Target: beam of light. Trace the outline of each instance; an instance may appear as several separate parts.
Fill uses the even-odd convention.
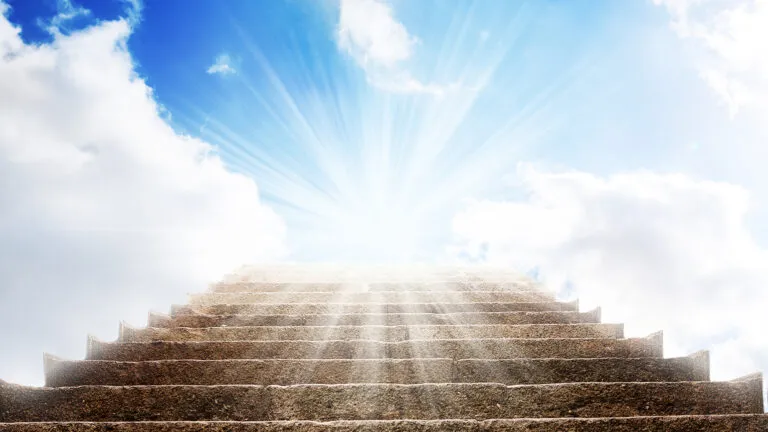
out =
[[[219,79],[226,80],[224,92],[201,89],[212,108],[188,104],[176,121],[214,144],[231,168],[254,177],[266,201],[288,222],[292,257],[299,260],[350,261],[407,261],[434,260],[450,238],[450,218],[464,200],[483,194],[507,172],[513,171],[518,160],[564,122],[557,105],[591,79],[586,71],[592,62],[572,47],[549,46],[551,58],[541,67],[529,59],[531,42],[545,40],[549,8],[540,3],[465,1],[386,4],[385,0],[374,0],[393,9],[393,20],[409,14],[408,8],[431,7],[435,19],[407,30],[418,40],[410,57],[389,68],[365,66],[335,45],[339,4],[331,6],[330,21],[316,21],[306,34],[293,31],[268,50],[253,37],[246,22],[232,16],[243,60],[235,72]],[[316,8],[327,13],[327,2]]]

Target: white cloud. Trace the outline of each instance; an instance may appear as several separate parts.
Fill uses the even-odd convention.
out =
[[[121,0],[126,4],[125,11],[126,19],[128,23],[134,26],[139,24],[141,20],[141,15],[144,7],[143,0]]]
[[[655,4],[665,6],[673,19],[673,27],[679,36],[696,42],[706,51],[700,60],[701,75],[728,108],[732,118],[741,109],[748,106],[755,106],[762,111],[768,110],[768,52],[765,48],[765,42],[768,38],[768,0],[654,0]]]
[[[444,85],[423,82],[413,77],[411,73],[400,65],[412,57],[414,46],[419,44],[419,39],[410,34],[402,23],[396,20],[391,6],[383,0],[341,0],[337,36],[338,48],[350,55],[366,73],[369,83],[375,87],[392,93],[415,94],[426,94],[436,96],[442,96],[458,87],[456,84]]]
[[[743,188],[730,184],[697,180],[681,175],[634,172],[603,178],[580,172],[549,173],[525,166],[520,169],[520,180],[530,194],[519,201],[480,201],[469,204],[452,222],[457,241],[455,252],[484,261],[525,269],[538,268],[547,283],[557,288],[573,286],[560,292],[566,296],[570,288],[582,299],[582,307],[602,306],[605,321],[626,322],[628,334],[640,335],[661,329],[665,331],[667,355],[686,354],[705,347],[713,350],[713,378],[728,378],[768,368],[768,341],[764,338],[765,315],[768,305],[768,251],[757,245],[744,223],[750,197]]]
[[[0,19],[0,58],[8,55],[13,52],[15,52],[21,48],[23,44],[19,35],[20,33],[20,29],[14,26],[6,19]],[[1,1],[0,2],[0,16],[4,17],[8,14],[9,6]]]
[[[115,337],[119,318],[143,325],[149,307],[166,309],[171,302],[185,301],[184,294],[205,289],[205,283],[246,262],[274,259],[284,252],[285,225],[269,208],[260,203],[257,186],[250,178],[229,172],[208,143],[178,134],[163,120],[150,88],[135,74],[133,61],[125,46],[132,28],[126,20],[104,22],[70,35],[56,35],[52,44],[26,45],[19,37],[19,31],[0,15],[0,235],[0,340],[4,340],[0,360],[0,378],[22,382],[39,382],[42,373],[41,354],[43,350],[70,357],[83,355],[87,331],[106,337]]]
[[[82,17],[87,17],[91,15],[91,11],[78,5],[72,3],[71,0],[57,0],[57,13],[50,21],[47,26],[49,30],[54,33],[65,27],[70,22]]]
[[[407,72],[400,73],[380,74],[369,74],[368,81],[373,86],[392,93],[409,94],[427,94],[439,98],[443,97],[452,92],[459,90],[462,86],[458,83],[454,83],[446,85],[440,85],[433,83],[424,83],[414,78]]]
[[[413,47],[418,41],[415,37],[411,36],[403,25],[394,18],[391,6],[379,0],[341,0],[338,33],[338,39],[339,47],[354,57],[364,66],[372,64],[388,67],[393,67],[399,62],[406,60],[412,55]]]
[[[228,54],[224,53],[217,56],[213,64],[205,71],[209,74],[219,74],[223,75],[232,74],[236,73],[236,69],[232,65],[232,60]]]
[[[721,99],[723,103],[727,106],[730,118],[734,118],[742,107],[747,104],[752,100],[753,96],[749,88],[743,82],[733,79],[726,73],[720,70],[714,69],[702,70],[700,76]]]

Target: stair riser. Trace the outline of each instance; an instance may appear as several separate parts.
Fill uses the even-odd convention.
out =
[[[483,303],[504,302],[550,302],[555,300],[552,294],[537,292],[439,292],[390,292],[339,293],[317,292],[277,292],[255,293],[207,293],[191,295],[189,303],[193,305],[236,304],[293,303],[399,303],[403,304],[424,303],[468,303],[479,302]]]
[[[207,360],[230,359],[268,359],[273,358],[324,359],[429,358],[471,358],[494,359],[517,358],[543,358],[662,357],[661,340],[636,339],[479,339],[475,340],[441,340],[411,341],[395,343],[368,341],[338,341],[316,342],[311,341],[191,342],[113,343],[93,341],[89,342],[89,359],[100,360],[140,361],[174,359],[202,359]]]
[[[374,313],[378,314],[393,313],[444,313],[467,312],[503,312],[526,311],[578,311],[578,304],[574,302],[569,303],[547,302],[529,303],[435,303],[413,304],[379,304],[375,303],[363,304],[294,303],[282,304],[239,304],[197,305],[174,305],[171,310],[173,315],[192,315],[196,314],[223,315],[249,314],[254,315],[292,315],[315,314],[367,314]]]
[[[177,328],[160,328],[134,329],[127,327],[122,329],[120,340],[124,342],[183,341],[309,340],[316,341],[362,339],[395,342],[410,340],[435,339],[509,338],[623,338],[623,326],[619,324],[578,324],[548,325],[469,325],[447,326],[352,326],[317,327],[294,326],[290,327],[271,327],[267,326],[249,327]]]
[[[331,282],[322,283],[304,282],[286,283],[264,282],[221,283],[212,285],[210,291],[223,293],[230,292],[359,292],[404,291],[438,292],[453,291],[490,291],[523,292],[537,291],[541,289],[532,283],[476,282],[454,282],[405,282],[401,283],[391,282],[361,283],[349,282],[345,283]]]
[[[163,315],[150,315],[149,327],[213,327],[228,326],[233,327],[258,326],[338,326],[384,325],[388,326],[407,325],[456,325],[460,324],[479,325],[486,324],[490,325],[547,324],[600,323],[599,314],[592,312],[508,312],[425,314],[359,314],[335,315],[184,315],[171,318]]]
[[[52,389],[0,387],[0,421],[68,421],[207,420],[297,420],[436,419],[445,418],[466,419],[568,417],[615,417],[690,414],[760,413],[762,409],[762,392],[758,382],[735,383],[586,383],[534,386],[515,386],[464,384],[414,385],[270,386],[205,386],[71,387]]]
[[[154,422],[130,423],[34,423],[0,424],[0,432],[149,432],[328,432],[502,432],[701,432],[768,432],[768,415],[730,415],[709,417],[691,416],[579,419],[532,419],[476,421],[472,420],[392,421],[347,421],[319,423],[306,421],[264,422]]]
[[[543,384],[563,382],[649,382],[672,381],[708,381],[708,371],[691,358],[659,359],[610,359],[473,360],[428,359],[408,360],[331,360],[319,361],[273,360],[249,361],[165,361],[143,362],[79,361],[55,361],[46,366],[46,385],[54,387],[85,385],[192,385],[247,384],[270,385],[370,383],[416,384],[420,383],[479,382],[493,382],[507,384]]]

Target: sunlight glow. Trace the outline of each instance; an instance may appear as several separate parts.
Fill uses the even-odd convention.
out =
[[[450,259],[443,246],[450,241],[450,216],[468,199],[482,193],[517,164],[523,153],[537,144],[557,123],[550,106],[568,94],[568,90],[580,85],[582,59],[564,57],[559,68],[542,70],[539,77],[514,65],[521,60],[511,55],[521,38],[540,36],[533,25],[540,16],[541,8],[527,3],[488,6],[480,2],[463,2],[455,8],[435,10],[447,15],[425,33],[413,34],[391,6],[379,0],[341,2],[329,15],[334,38],[324,41],[316,39],[294,40],[286,45],[287,58],[273,58],[257,45],[241,22],[236,27],[247,53],[235,76],[228,77],[233,93],[211,94],[209,98],[220,101],[221,110],[199,112],[184,121],[205,123],[202,137],[216,146],[228,165],[255,178],[266,201],[293,227],[289,233],[290,255],[302,260],[372,261],[395,262]],[[231,97],[249,109],[243,112],[230,111]],[[322,52],[334,50],[333,60],[317,61]],[[441,44],[428,50],[422,48],[432,40]],[[479,22],[476,17],[488,15],[494,18]],[[496,75],[503,65],[508,74]],[[500,100],[500,87],[508,93]],[[370,18],[376,25],[365,24]]]

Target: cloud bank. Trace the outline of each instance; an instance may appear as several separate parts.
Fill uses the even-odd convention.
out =
[[[749,207],[749,194],[741,187],[725,183],[696,180],[680,174],[661,174],[650,172],[629,172],[605,178],[582,172],[547,172],[528,166],[521,166],[518,179],[528,195],[518,200],[472,202],[454,218],[453,227],[456,238],[456,252],[481,261],[537,271],[547,284],[559,290],[563,297],[580,297],[583,309],[603,305],[603,319],[608,322],[626,322],[629,335],[643,335],[661,329],[665,331],[665,355],[682,355],[706,348],[712,349],[713,379],[726,379],[760,370],[768,370],[768,343],[764,336],[766,307],[768,303],[768,251],[756,244],[744,221]]]
[[[67,357],[80,357],[84,352],[86,332],[105,338],[115,337],[119,318],[144,325],[148,308],[166,309],[171,302],[185,301],[184,293],[202,290],[206,283],[244,263],[273,259],[284,254],[285,225],[271,209],[260,203],[258,187],[250,178],[229,172],[208,143],[176,133],[162,118],[151,90],[137,74],[125,43],[131,32],[131,18],[100,23],[68,35],[55,33],[52,44],[29,45],[19,37],[19,29],[7,20],[8,6],[0,2],[0,215],[0,324],[6,331],[0,356],[0,378],[14,382],[41,383],[43,350]]]

